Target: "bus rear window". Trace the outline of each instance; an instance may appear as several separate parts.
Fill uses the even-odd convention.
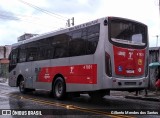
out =
[[[132,45],[141,46],[145,46],[147,42],[147,31],[146,26],[140,23],[134,22],[129,21],[120,19],[112,19],[110,23],[111,23],[110,26],[110,35],[111,41],[117,44]]]

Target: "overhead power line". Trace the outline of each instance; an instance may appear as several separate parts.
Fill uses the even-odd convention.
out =
[[[1,18],[4,17],[6,17],[2,19],[6,19],[10,20],[8,19],[14,20],[12,19],[21,20],[28,20],[26,21],[30,20],[29,21],[35,20],[33,21],[37,20],[35,21],[41,21],[41,17],[37,16],[30,15],[16,14],[8,11],[2,10],[0,10],[0,14]],[[61,23],[65,21],[61,21],[59,20],[57,18],[56,23],[56,25],[58,21],[59,23],[62,22]]]
[[[22,3],[27,5],[37,10],[49,15],[55,17],[59,19],[64,20],[66,21],[68,18],[55,13],[49,11],[45,9],[43,9],[39,7],[29,3],[22,0],[17,0],[20,1]]]
[[[51,25],[49,25],[43,24],[31,21],[32,20],[26,19],[27,20],[17,17],[18,16],[14,16],[7,14],[9,15],[6,15],[2,13],[0,13],[0,19],[8,20],[19,21],[30,23],[39,25],[40,26],[46,27],[59,28]]]

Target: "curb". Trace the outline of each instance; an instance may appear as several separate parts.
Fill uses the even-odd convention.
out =
[[[3,85],[8,86],[8,81],[4,82],[0,82],[0,85]]]
[[[136,99],[148,101],[153,101],[160,102],[160,98],[147,97],[143,97],[133,96],[125,96],[126,99]]]

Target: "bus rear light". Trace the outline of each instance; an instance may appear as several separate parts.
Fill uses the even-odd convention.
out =
[[[106,51],[105,56],[105,69],[106,73],[110,78],[112,75],[112,73],[111,60],[110,56]]]
[[[117,82],[116,81],[114,78],[113,82]]]

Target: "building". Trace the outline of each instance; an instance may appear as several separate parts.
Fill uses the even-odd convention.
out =
[[[7,78],[8,76],[8,71],[9,59],[8,58],[11,51],[11,46],[10,45],[6,45],[4,46],[0,46],[0,77]]]
[[[9,55],[11,51],[11,45],[6,45],[4,46],[0,46],[0,77],[3,78],[7,78],[8,77],[8,73],[9,59],[8,60],[9,56]],[[32,37],[38,35],[36,34],[24,33],[26,34],[21,35],[23,36],[18,37],[18,42],[21,41],[26,40]]]
[[[19,37],[18,38],[18,42],[21,41],[26,40],[34,36],[39,35],[37,34],[26,33],[24,34]]]
[[[149,64],[155,62],[160,62],[160,47],[150,47],[149,50]],[[149,68],[149,83],[150,87],[149,85],[150,89],[155,89],[156,74],[157,68]]]

